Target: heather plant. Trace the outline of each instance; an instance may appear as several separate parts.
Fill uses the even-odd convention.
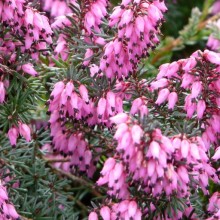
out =
[[[0,1],[0,172],[0,220],[34,219],[38,220],[59,219],[119,220],[164,219],[220,219],[219,175],[220,143],[220,72],[219,1],[209,0],[204,1],[122,0],[124,1],[88,0],[46,0],[38,1],[18,0],[8,1]]]

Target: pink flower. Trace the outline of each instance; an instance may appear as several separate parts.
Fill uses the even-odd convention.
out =
[[[85,55],[83,63],[84,66],[88,66],[90,62],[93,55],[93,50],[89,49],[87,49]]]
[[[5,99],[6,93],[5,87],[3,82],[1,80],[0,82],[0,103],[3,103]]]
[[[33,64],[29,63],[22,65],[22,69],[24,72],[29,74],[33,76],[37,76],[38,74],[33,67]]]
[[[173,110],[178,99],[178,96],[176,92],[171,92],[168,97],[168,108],[172,110]]]
[[[98,216],[96,212],[91,212],[89,215],[88,220],[98,220]]]
[[[29,142],[31,139],[31,131],[28,125],[25,124],[20,122],[19,125],[19,131],[20,135],[24,137],[26,140],[27,141]]]
[[[166,88],[162,89],[159,91],[158,97],[155,103],[159,105],[160,105],[167,100],[168,97],[170,93],[170,91]]]
[[[195,98],[201,93],[202,89],[203,89],[202,84],[200,81],[197,81],[192,84],[191,98]]]
[[[210,62],[214,64],[220,65],[220,54],[218,53],[213,52],[208,50],[205,50],[204,53],[204,57]]]
[[[206,108],[206,104],[204,100],[199,100],[197,104],[197,115],[198,119],[201,119],[202,118]]]
[[[12,146],[15,146],[17,142],[18,134],[18,128],[13,127],[9,129],[8,134],[9,139]]]
[[[218,160],[220,159],[220,147],[218,147],[215,152],[215,153],[212,158],[212,159],[217,161]]]
[[[104,220],[111,220],[111,209],[110,211],[109,207],[105,206],[100,209],[100,214],[103,219]]]

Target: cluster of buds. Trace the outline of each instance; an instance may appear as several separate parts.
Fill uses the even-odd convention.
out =
[[[95,170],[93,166],[89,166],[92,162],[92,154],[87,142],[83,136],[82,124],[92,127],[97,124],[104,124],[110,127],[109,117],[119,112],[123,112],[122,105],[122,99],[114,93],[110,91],[106,92],[106,97],[94,100],[89,98],[88,91],[86,87],[78,82],[69,81],[66,84],[62,81],[56,83],[50,97],[49,104],[50,119],[49,120],[51,131],[51,136],[53,139],[52,143],[55,150],[66,156],[71,155],[72,166],[78,166],[81,171],[86,171],[90,172],[89,169]],[[74,128],[72,125],[74,122]]]
[[[116,26],[118,30],[117,37],[116,35],[115,39],[106,44],[104,48],[104,53],[102,58],[100,62],[100,69],[105,73],[108,78],[116,78],[120,79],[123,77],[127,77],[136,70],[137,64],[139,63],[140,59],[146,57],[148,54],[148,50],[155,47],[159,43],[159,39],[156,37],[159,33],[159,25],[163,19],[163,14],[167,9],[163,1],[156,0],[152,1],[147,0],[135,1],[123,1],[120,6],[115,7],[113,12],[110,16],[109,21],[109,26],[111,27]]]
[[[219,51],[220,47],[220,40],[216,37],[214,36],[216,35],[211,34],[208,39],[207,46],[210,50],[217,51]],[[220,28],[220,19],[215,22],[212,22],[210,25],[215,27],[218,31]],[[216,2],[216,4],[218,4],[219,9],[218,9],[220,12],[220,1]]]
[[[88,218],[88,220],[98,220],[100,216],[103,220],[109,220],[126,219],[130,219],[141,220],[142,215],[141,211],[138,207],[138,205],[136,201],[134,200],[122,200],[122,201],[118,203],[114,203],[104,206],[99,210],[95,210],[91,212]]]
[[[0,19],[2,23],[6,28],[10,27],[11,37],[13,39],[12,35],[16,35],[21,45],[20,46],[22,52],[26,52],[28,51],[31,55],[33,59],[38,59],[39,51],[43,50],[47,50],[47,44],[52,44],[52,39],[51,37],[53,33],[49,23],[48,18],[32,8],[28,6],[24,0],[16,0],[12,2],[7,0],[0,3]],[[24,38],[24,44],[19,39]]]
[[[111,196],[116,196],[116,198],[123,199],[129,198],[128,185],[126,182],[126,173],[125,168],[122,162],[118,162],[113,158],[108,158],[105,162],[105,163],[101,172],[101,176],[97,182],[97,185],[100,186],[106,184],[108,184],[108,194]]]
[[[186,59],[182,59],[176,62],[164,64],[160,66],[160,70],[156,80],[151,83],[151,90],[159,90],[156,102],[157,105],[161,105],[168,102],[168,109],[173,110],[179,101],[179,106],[183,105],[188,118],[192,118],[195,112],[198,120],[202,121],[202,127],[206,130],[203,134],[203,139],[208,150],[210,147],[210,143],[217,143],[218,135],[220,132],[220,113],[219,109],[220,103],[220,81],[218,72],[220,68],[220,54],[207,50],[203,51],[205,52],[197,51],[192,54],[190,58]],[[185,103],[180,103],[182,99]]]
[[[70,80],[66,85],[63,81],[59,81],[61,82],[56,83],[50,97],[49,104],[49,110],[51,113],[51,118],[49,121],[50,123],[55,122],[59,119],[65,124],[65,120],[67,120],[67,118],[71,118],[75,120],[81,120],[85,123],[91,126],[98,124],[110,125],[109,117],[113,116],[118,113],[123,111],[123,103],[121,97],[111,91],[107,91],[103,97],[94,99],[90,99],[87,88],[83,84],[77,83],[78,87],[75,88],[74,83]],[[95,101],[97,104],[96,106]]]
[[[220,219],[220,194],[219,192],[215,192],[211,197],[209,200],[209,202],[207,210],[210,213],[214,215],[206,220],[215,220]]]
[[[14,220],[18,220],[19,218],[19,216],[16,210],[15,209],[14,205],[9,202],[8,194],[6,188],[0,180],[0,218],[3,220],[3,219]]]
[[[126,114],[125,113],[121,113],[111,118],[112,121],[117,124],[117,128],[114,137],[117,141],[116,151],[118,152],[117,161],[113,158],[107,159],[101,172],[101,176],[97,183],[99,185],[108,184],[108,194],[113,197],[120,198],[120,195],[125,195],[124,199],[126,200],[128,187],[126,180],[131,180],[132,184],[140,191],[142,191],[148,195],[158,199],[165,193],[167,197],[177,196],[179,198],[189,198],[190,187],[201,188],[206,195],[207,193],[208,182],[210,178],[216,183],[219,181],[214,168],[210,165],[206,147],[201,137],[195,137],[189,138],[185,135],[176,135],[171,138],[162,135],[160,129],[156,129],[148,131]],[[183,213],[178,214],[182,215]]]
[[[8,137],[12,146],[16,146],[18,137],[19,137],[19,133],[22,137],[24,137],[27,142],[30,142],[31,140],[31,131],[29,126],[28,125],[21,122],[18,122],[18,127],[16,126],[11,127],[8,132]]]
[[[101,33],[100,26],[102,22],[102,19],[107,15],[107,11],[108,1],[106,0],[96,0],[92,1],[88,0],[85,0],[84,5],[82,9],[83,17],[83,29],[85,33],[85,39],[84,39],[87,43],[91,43],[91,42],[95,43],[104,42],[104,39],[95,35],[95,33]]]
[[[66,158],[68,157],[70,161],[67,165],[66,163],[66,168],[70,168],[74,167],[76,169],[80,172],[86,172],[89,177],[91,177],[95,171],[94,160],[92,157],[92,151],[91,151],[87,142],[84,138],[82,133],[80,132],[75,132],[71,135],[70,132],[67,128],[63,127],[61,122],[57,121],[58,122],[53,122],[50,124],[52,141],[53,151],[58,153],[62,155]]]
[[[84,138],[82,127],[84,125],[91,127],[95,125],[100,125],[111,126],[112,124],[108,118],[123,111],[123,101],[119,94],[109,91],[105,92],[101,98],[96,97],[94,98],[90,98],[86,87],[82,84],[76,81],[70,81],[66,83],[62,81],[55,84],[48,103],[50,116],[49,122],[51,130],[52,143],[55,151],[57,151],[65,156],[71,156],[71,165],[78,167],[82,171],[87,171],[90,173],[89,169],[94,171],[94,165],[89,166],[93,162],[92,153],[87,142]],[[72,125],[74,122],[74,128]]]

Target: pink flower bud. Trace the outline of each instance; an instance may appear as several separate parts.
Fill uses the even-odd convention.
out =
[[[57,82],[54,86],[54,88],[50,96],[51,99],[54,99],[55,98],[62,93],[62,92],[65,87],[65,85],[63,81],[59,81],[61,82]]]
[[[82,98],[86,103],[87,105],[89,102],[88,91],[86,87],[82,84],[79,86],[79,91]]]
[[[0,199],[3,200],[8,200],[8,195],[6,189],[6,188],[1,185],[0,186]]]
[[[158,96],[158,97],[155,103],[159,105],[160,105],[167,100],[168,96],[169,96],[170,92],[167,88],[163,88],[165,89],[160,90]]]
[[[212,159],[217,161],[218,160],[220,159],[220,147],[218,147],[215,152],[215,153],[212,158]]]
[[[98,216],[96,212],[91,212],[89,215],[88,220],[98,220]]]
[[[147,173],[149,177],[152,177],[155,171],[156,165],[154,160],[149,160],[147,164]]]
[[[108,158],[105,162],[104,166],[101,172],[102,175],[105,175],[109,173],[114,167],[116,163],[115,159],[113,158]]]
[[[195,98],[201,93],[202,89],[202,85],[200,81],[197,81],[192,84],[191,98]]]
[[[218,53],[212,52],[214,51],[205,50],[204,53],[204,57],[206,57],[206,59],[210,62],[214,64],[220,65],[220,54]]]
[[[5,99],[6,91],[4,85],[4,84],[1,80],[0,82],[0,103],[3,103]]]
[[[9,129],[8,134],[9,139],[12,146],[15,146],[17,142],[18,134],[18,129],[14,127],[13,127]]]
[[[139,108],[143,103],[142,99],[140,98],[135,99],[132,103],[132,106],[130,110],[130,114],[132,114],[132,115],[137,113],[139,109]]]
[[[175,92],[171,92],[168,97],[168,108],[172,110],[173,110],[176,103],[178,99],[177,93]]]
[[[100,98],[100,100],[98,102],[97,110],[98,118],[101,119],[102,119],[103,116],[105,112],[106,108],[106,99],[104,98]]]
[[[7,207],[9,216],[10,216],[14,219],[18,219],[19,216],[17,212],[12,204],[7,204]]]
[[[203,116],[204,112],[206,108],[206,104],[204,100],[199,100],[197,104],[197,115],[198,119],[201,119]]]
[[[159,88],[167,87],[168,85],[168,80],[164,78],[162,78],[156,81],[154,81],[151,83],[151,87],[154,91],[155,90]]]
[[[90,62],[93,55],[93,50],[89,49],[87,49],[85,55],[83,63],[84,66],[88,66]]]
[[[19,131],[20,135],[24,137],[26,140],[27,141],[29,142],[31,139],[31,131],[28,125],[24,124],[20,122],[19,125]]]
[[[187,158],[189,153],[190,145],[188,141],[186,140],[182,140],[181,145],[181,153],[183,158]]]
[[[104,220],[111,220],[111,209],[110,211],[109,207],[105,206],[100,209],[100,214],[103,219]]]
[[[140,144],[141,139],[143,135],[143,132],[142,128],[138,125],[134,125],[131,130],[132,138],[135,143]]]
[[[129,217],[134,217],[138,208],[137,203],[134,201],[130,201],[128,207],[128,213]]]
[[[152,141],[149,146],[149,151],[150,151],[153,158],[157,158],[158,160],[160,153],[160,144],[159,146],[158,142],[154,141]]]
[[[114,168],[113,177],[114,175],[114,180],[119,180],[119,179],[121,176],[123,172],[124,168],[122,164],[123,163],[116,163],[116,164]]]
[[[66,94],[69,98],[70,97],[74,89],[74,86],[72,82],[68,82],[66,85],[66,89],[65,87],[66,91]]]

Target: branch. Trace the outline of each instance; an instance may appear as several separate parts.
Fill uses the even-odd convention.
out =
[[[90,183],[81,178],[78,177],[73,175],[73,174],[66,172],[58,168],[52,167],[54,166],[49,165],[53,171],[54,170],[57,174],[58,173],[67,177],[73,181],[73,182],[77,182],[84,186],[88,187],[93,195],[97,197],[101,197],[102,195],[94,189],[94,186]]]

